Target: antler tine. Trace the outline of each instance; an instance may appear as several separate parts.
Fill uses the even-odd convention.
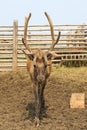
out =
[[[58,42],[60,38],[61,32],[59,32],[58,35],[56,42],[53,43],[55,44],[52,44],[51,48],[50,46],[50,51],[52,51],[53,50],[55,46]]]
[[[51,33],[52,40],[52,44],[54,44],[55,40],[54,34],[54,30],[52,20],[51,21],[49,14],[48,16],[47,12],[45,12],[45,16],[46,16],[50,25]]]
[[[50,51],[52,51],[57,43],[58,43],[60,36],[61,32],[60,31],[56,40],[55,39],[54,30],[52,20],[51,20],[49,15],[45,12],[45,14],[47,18],[50,25],[51,33],[52,40],[52,44],[50,48]]]
[[[22,38],[22,41],[24,45],[29,52],[31,52],[31,50],[27,43],[27,33],[28,23],[31,17],[31,12],[28,17],[25,17],[25,21],[24,30],[24,38]]]

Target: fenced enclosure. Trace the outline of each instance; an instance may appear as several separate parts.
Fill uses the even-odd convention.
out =
[[[59,42],[55,47],[55,52],[60,55],[55,59],[53,61],[54,64],[58,64],[59,63],[63,64],[67,66],[72,66],[70,65],[76,66],[87,65],[87,24],[70,25],[66,24],[67,25],[54,25],[55,35],[56,38],[57,36],[59,31],[61,31],[61,36]],[[26,65],[26,60],[25,56],[21,50],[21,49],[25,48],[23,44],[21,38],[22,40],[24,30],[24,26],[19,26],[17,21],[13,21],[13,26],[0,26],[0,71],[13,71],[17,70],[18,67],[25,67]],[[51,38],[50,29],[49,25],[30,25],[28,28],[28,33],[27,40],[31,48],[34,49],[38,48],[45,49],[49,49],[49,48],[51,44]]]

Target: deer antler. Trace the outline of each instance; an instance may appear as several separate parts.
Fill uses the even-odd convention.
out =
[[[22,38],[22,42],[28,51],[31,52],[31,50],[27,43],[27,33],[28,23],[31,17],[31,12],[28,17],[25,17],[25,21],[24,30],[24,38]]]
[[[50,52],[51,51],[53,50],[55,45],[58,43],[60,36],[61,32],[60,31],[56,40],[55,39],[54,30],[52,20],[51,20],[49,15],[45,12],[45,16],[46,16],[50,25],[51,34],[52,40],[52,44],[50,48]]]

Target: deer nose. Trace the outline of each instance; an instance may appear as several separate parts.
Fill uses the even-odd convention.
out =
[[[45,78],[44,76],[38,76],[37,79],[39,83],[40,83],[44,82]]]

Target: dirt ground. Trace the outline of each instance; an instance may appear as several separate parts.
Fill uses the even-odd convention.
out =
[[[31,80],[30,81],[29,75],[25,69],[19,70],[15,73],[11,72],[0,72],[0,130],[87,130],[87,67],[75,68],[54,67],[50,77],[47,84],[45,91],[46,107],[45,111],[46,113],[41,120],[41,125],[37,128],[36,128],[33,122],[34,118],[34,97]],[[70,98],[72,93],[79,93],[81,92],[85,93],[85,108],[83,109],[71,109],[70,106]]]

